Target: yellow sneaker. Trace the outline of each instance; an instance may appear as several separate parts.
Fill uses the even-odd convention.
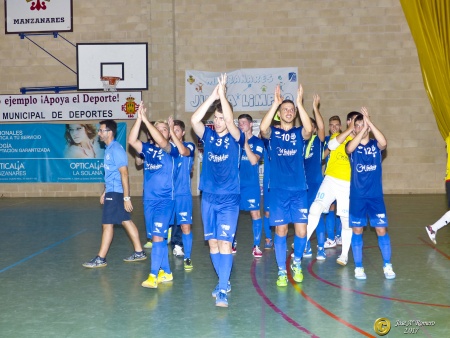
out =
[[[160,270],[158,274],[157,281],[158,283],[162,283],[169,282],[173,280],[173,275],[172,273],[168,274],[162,270]]]
[[[153,244],[151,240],[148,240],[143,246],[143,248],[147,249],[151,249]]]
[[[287,276],[286,271],[279,271],[278,274],[277,282],[277,286],[283,287],[287,286]]]
[[[303,281],[303,276],[300,262],[293,262],[291,265],[292,272],[294,281],[298,282],[299,283]]]
[[[143,282],[142,283],[141,285],[146,288],[157,288],[158,286],[158,280],[156,276],[150,273],[148,279]]]

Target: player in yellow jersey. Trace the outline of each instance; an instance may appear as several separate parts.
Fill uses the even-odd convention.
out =
[[[336,200],[337,204],[337,210],[336,214],[340,216],[342,227],[342,251],[337,260],[338,264],[345,266],[348,260],[348,253],[351,244],[352,230],[349,226],[349,204],[350,182],[351,169],[349,160],[345,150],[346,144],[353,138],[354,132],[354,118],[361,113],[353,111],[347,115],[347,128],[344,132],[335,134],[331,136],[328,146],[330,153],[325,173],[325,177],[311,206],[309,212],[307,230],[307,239],[308,241],[317,226],[322,213],[327,211],[332,203]]]
[[[450,132],[446,139],[447,157],[447,164],[445,182],[447,183],[445,184],[447,199],[448,207],[449,211],[448,211],[437,221],[433,224],[425,227],[427,233],[430,239],[435,245],[437,244],[436,239],[436,232],[443,227],[450,223]]]

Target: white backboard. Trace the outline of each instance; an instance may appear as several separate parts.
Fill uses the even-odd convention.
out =
[[[103,84],[100,79],[103,76],[116,76],[121,78],[117,86],[117,90],[148,90],[148,43],[77,43],[77,82],[78,90],[103,90]]]

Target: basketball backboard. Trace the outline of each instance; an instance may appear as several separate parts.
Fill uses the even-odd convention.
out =
[[[121,77],[117,86],[117,90],[148,90],[148,43],[77,43],[77,82],[78,90],[103,90],[102,76],[110,76]]]

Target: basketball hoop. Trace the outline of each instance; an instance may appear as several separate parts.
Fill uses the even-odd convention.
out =
[[[104,91],[117,91],[116,88],[117,85],[120,80],[120,77],[108,76],[103,76],[102,75],[101,80],[103,83]]]

